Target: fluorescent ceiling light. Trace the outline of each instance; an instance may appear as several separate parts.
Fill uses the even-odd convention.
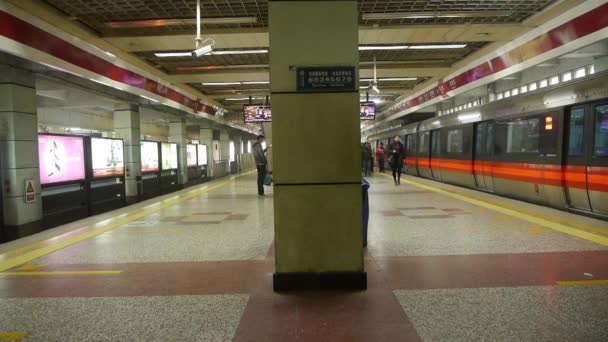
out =
[[[456,49],[465,48],[468,44],[432,44],[430,45],[367,45],[359,46],[359,51],[371,51],[394,50],[403,50],[412,49],[416,50],[429,49]]]
[[[203,82],[202,85],[205,86],[221,86],[240,85],[253,85],[268,84],[271,82],[267,81],[239,81],[235,82]]]
[[[268,53],[268,49],[259,49],[255,50],[233,50],[215,51],[211,54],[216,55],[227,55],[248,54],[264,54]]]
[[[165,53],[154,53],[155,56],[161,58],[183,57],[190,57],[192,56],[191,52],[169,52]]]
[[[378,78],[377,81],[414,81],[418,79],[419,78],[413,77],[397,77],[395,78]],[[360,82],[370,82],[374,80],[370,78],[365,78],[367,79],[361,79]]]
[[[237,85],[241,85],[241,82],[206,82],[201,84],[204,86],[220,86]]]
[[[434,45],[416,45],[410,46],[410,49],[422,50],[423,49],[457,49],[464,48],[468,45],[466,44],[438,44]]]
[[[381,13],[365,13],[361,16],[363,20],[380,20],[403,19],[437,18],[459,18],[482,17],[495,17],[508,16],[512,15],[512,11],[497,10],[495,11],[454,11],[432,12],[403,12]]]
[[[359,46],[359,51],[381,50],[403,50],[408,49],[411,47],[407,45],[392,45],[394,46],[386,45],[380,45],[378,46]]]
[[[245,82],[240,82],[244,85],[253,85],[266,84],[270,84],[270,82],[268,81],[243,81]]]
[[[250,54],[264,54],[268,53],[268,49],[256,49],[254,50],[233,50],[213,51],[208,55],[229,55]],[[185,51],[181,52],[157,52],[153,54],[159,58],[165,58],[186,57],[191,57],[193,53]]]
[[[247,97],[244,97],[246,98],[228,98],[224,100],[226,101],[247,101],[251,98]],[[251,100],[257,100],[264,99],[263,97],[252,97]]]
[[[196,25],[196,19],[157,19],[155,20],[145,20],[125,21],[105,22],[105,25],[111,28],[115,29],[138,28],[149,28],[173,26],[188,25]],[[202,18],[202,23],[208,25],[237,24],[252,24],[257,23],[257,17],[224,17],[220,18]]]

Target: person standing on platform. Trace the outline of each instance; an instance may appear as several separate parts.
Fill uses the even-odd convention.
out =
[[[405,150],[403,145],[400,141],[399,136],[395,136],[393,143],[389,145],[389,152],[390,158],[389,162],[392,169],[392,173],[395,185],[399,185],[400,183],[401,174],[403,166],[403,162],[405,157]]]
[[[384,162],[386,152],[384,146],[385,145],[381,142],[379,146],[376,150],[376,160],[378,161],[379,171],[379,172],[383,173],[385,169],[384,165],[385,161]]]
[[[370,150],[371,154],[370,159],[370,175],[373,174],[374,170],[374,160],[375,156],[374,151],[372,147],[371,143],[368,142],[368,143]]]
[[[362,154],[363,168],[364,176],[370,176],[371,174],[371,170],[370,172],[371,164],[370,166],[371,159],[373,156],[371,148],[371,144],[369,142],[365,142],[362,146]]]
[[[258,135],[256,143],[252,146],[252,150],[257,169],[258,177],[257,176],[258,196],[264,196],[264,181],[266,174],[268,170],[267,166],[268,164],[265,154],[266,150],[263,148],[262,144],[265,140],[265,135]]]

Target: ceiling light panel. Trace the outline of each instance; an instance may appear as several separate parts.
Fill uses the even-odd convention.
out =
[[[64,13],[73,20],[80,22],[102,35],[188,34],[193,33],[195,13],[195,0],[41,0]],[[384,24],[482,24],[519,23],[544,9],[556,0],[490,0],[486,1],[452,0],[357,0],[358,6],[361,16],[360,23],[364,25],[380,21]],[[206,0],[202,2],[203,22],[203,29],[208,28],[262,28],[268,26],[268,0]]]

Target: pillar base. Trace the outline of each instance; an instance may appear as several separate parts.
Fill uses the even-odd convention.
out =
[[[367,276],[366,272],[335,272],[313,273],[273,273],[273,290],[276,292],[306,290],[367,290]]]
[[[14,240],[42,232],[44,228],[41,221],[37,221],[29,223],[15,226],[5,226],[3,229],[2,234],[0,234],[0,242],[6,242]]]

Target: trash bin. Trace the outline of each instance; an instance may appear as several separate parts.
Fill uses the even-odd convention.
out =
[[[369,221],[369,204],[368,189],[370,188],[370,184],[364,179],[362,181],[362,195],[363,203],[362,207],[363,211],[362,215],[363,221],[363,246],[366,247],[367,245],[368,221]]]

